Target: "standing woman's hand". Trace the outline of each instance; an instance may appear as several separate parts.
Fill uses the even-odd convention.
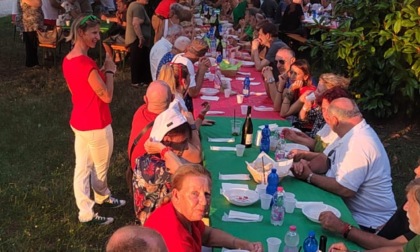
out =
[[[117,67],[113,60],[111,55],[107,53],[106,56],[103,67],[102,68],[104,72],[110,71],[114,73],[115,75],[117,68]]]

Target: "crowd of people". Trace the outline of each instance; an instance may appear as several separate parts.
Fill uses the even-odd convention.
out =
[[[211,63],[206,54],[210,48],[206,41],[184,31],[193,20],[194,3],[179,2],[172,0],[162,0],[150,19],[147,9],[148,0],[137,0],[129,4],[123,1],[117,2],[117,12],[122,11],[123,15],[115,18],[125,32],[116,34],[130,50],[131,85],[148,87],[142,104],[134,114],[127,149],[130,166],[126,172],[127,183],[132,195],[136,218],[141,226],[129,226],[116,231],[107,244],[107,251],[179,251],[201,251],[202,246],[246,249],[250,251],[263,251],[262,243],[243,240],[217,229],[205,225],[202,220],[208,210],[211,194],[212,179],[208,170],[204,167],[199,133],[201,125],[213,125],[205,117],[210,108],[209,103],[203,103],[200,108],[194,108],[192,100],[198,96]],[[250,54],[256,70],[261,72],[267,96],[272,100],[274,110],[302,131],[282,130],[286,139],[307,146],[311,151],[291,150],[287,157],[294,160],[291,170],[294,177],[342,197],[360,228],[353,227],[337,218],[330,212],[323,212],[319,219],[323,228],[335,232],[365,248],[380,251],[395,251],[386,245],[409,251],[417,251],[419,229],[416,224],[420,214],[419,179],[414,180],[407,186],[407,202],[397,209],[392,188],[391,168],[388,156],[377,134],[367,123],[348,89],[350,79],[331,73],[322,73],[317,81],[312,74],[307,60],[296,58],[294,51],[278,37],[279,31],[275,9],[280,9],[284,19],[292,12],[302,13],[306,5],[296,0],[292,3],[271,1],[253,2],[231,0],[208,2],[211,7],[228,6],[222,10],[224,17],[236,25],[238,37],[250,40]],[[101,216],[92,209],[94,205],[116,208],[126,205],[126,201],[112,196],[107,184],[107,176],[113,149],[112,117],[109,107],[113,97],[114,79],[117,68],[108,47],[104,66],[99,66],[88,55],[88,50],[94,48],[100,40],[100,19],[91,14],[81,14],[73,19],[68,39],[74,45],[63,61],[63,74],[71,94],[73,107],[69,124],[75,136],[74,146],[75,152],[74,193],[81,223],[111,224],[114,218]],[[334,244],[331,249],[346,250],[345,244]]]

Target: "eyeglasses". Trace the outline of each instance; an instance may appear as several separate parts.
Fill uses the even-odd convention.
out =
[[[285,64],[285,60],[275,60],[276,64],[279,64],[284,65]]]
[[[82,25],[86,24],[87,21],[94,21],[99,20],[96,16],[92,15],[89,15],[85,17],[81,20],[80,25]]]

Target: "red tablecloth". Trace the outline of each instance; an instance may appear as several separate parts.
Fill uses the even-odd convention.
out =
[[[235,111],[237,117],[244,117],[246,116],[241,114],[241,105],[262,106],[273,107],[273,104],[266,94],[260,96],[252,95],[244,98],[243,104],[238,104],[237,101],[236,95],[232,95],[228,98],[225,98],[223,92],[218,92],[219,101],[208,101],[211,106],[210,111],[222,111],[226,113],[219,115],[210,115],[214,116],[233,117]],[[241,67],[240,72],[246,72],[251,74],[251,77],[256,78],[250,82],[259,82],[259,85],[250,85],[251,92],[265,92],[264,84],[262,76],[254,67]],[[252,109],[252,118],[269,119],[282,119],[279,114],[279,112],[269,111],[257,111]],[[243,81],[234,79],[238,77],[246,77],[237,73],[236,77],[233,77],[231,82],[232,90],[240,94],[242,93]],[[204,101],[200,97],[193,98],[195,117],[201,112],[201,105]],[[203,87],[214,87],[214,83],[208,80],[204,80]],[[214,68],[211,72],[214,73]]]

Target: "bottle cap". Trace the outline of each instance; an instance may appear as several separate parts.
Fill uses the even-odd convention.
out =
[[[271,170],[272,173],[277,173],[277,169],[273,168]]]
[[[283,191],[283,187],[279,186],[278,188],[277,186],[277,191],[282,192]]]
[[[308,236],[313,237],[315,237],[315,231],[311,230],[310,232],[309,230]]]
[[[295,225],[291,225],[289,228],[290,231],[294,231],[295,233],[296,230],[296,226]]]

